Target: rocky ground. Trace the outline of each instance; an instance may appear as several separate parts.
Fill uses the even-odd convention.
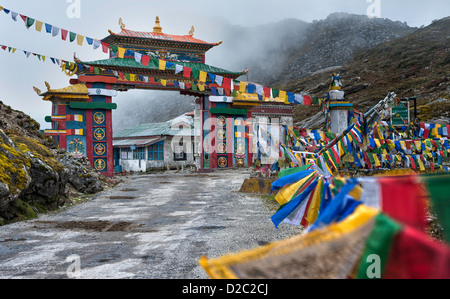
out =
[[[40,132],[38,123],[27,115],[0,102],[0,225],[17,221],[35,218],[38,214],[57,209],[86,194],[94,194],[115,184],[115,180],[110,180],[94,171],[87,159],[77,159],[70,155],[64,150],[55,148],[53,141]]]

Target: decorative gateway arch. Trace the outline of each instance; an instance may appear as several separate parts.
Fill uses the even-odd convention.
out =
[[[132,89],[169,90],[196,97],[195,123],[196,143],[204,146],[196,146],[199,158],[199,172],[205,172],[218,168],[252,166],[255,142],[252,138],[252,115],[260,118],[262,123],[270,124],[271,119],[292,126],[292,105],[276,99],[266,100],[246,92],[236,79],[249,71],[234,72],[205,64],[205,55],[208,50],[223,43],[208,43],[194,37],[194,26],[187,35],[173,35],[163,33],[157,16],[153,32],[143,32],[126,29],[122,21],[119,21],[121,32],[116,34],[109,30],[109,35],[100,42],[109,44],[110,54],[108,59],[93,61],[82,61],[74,57],[78,67],[71,70],[78,78],[70,80],[70,87],[57,90],[51,89],[47,82],[47,91],[39,94],[52,103],[52,115],[45,119],[52,124],[52,128],[44,133],[54,136],[58,146],[76,154],[87,156],[95,169],[107,176],[113,176],[114,167],[112,120],[112,111],[118,107],[112,100],[120,92]],[[146,62],[142,57],[150,57]]]

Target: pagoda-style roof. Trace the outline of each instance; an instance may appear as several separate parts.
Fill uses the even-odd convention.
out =
[[[42,93],[38,88],[34,87],[34,89],[39,96],[42,96],[44,101],[49,101],[55,98],[66,99],[77,99],[84,100],[89,99],[89,91],[85,84],[80,83],[59,89],[51,89],[49,83],[45,82],[46,88],[47,86],[47,91]]]
[[[244,72],[234,72],[202,63],[179,61],[173,61],[174,66],[166,66],[166,70],[164,71],[159,70],[159,61],[156,59],[150,59],[148,66],[146,66],[138,62],[133,58],[111,58],[107,59],[87,62],[81,62],[82,64],[114,70],[141,75],[166,76],[170,76],[183,78],[181,74],[174,74],[176,64],[191,68],[194,71],[203,71],[205,72],[235,79],[246,73]]]
[[[101,41],[109,44],[134,47],[138,45],[142,46],[161,45],[177,48],[187,48],[200,49],[206,52],[209,49],[222,43],[221,41],[216,43],[209,43],[194,37],[194,28],[192,27],[188,35],[181,35],[167,34],[162,32],[162,28],[159,24],[159,19],[157,16],[155,27],[153,27],[153,31],[138,31],[126,29],[121,20],[119,22],[121,29],[121,33],[113,33],[110,29],[109,31],[110,35],[105,38]]]
[[[199,39],[195,38],[190,35],[177,35],[161,33],[153,32],[149,32],[135,31],[126,29],[122,29],[120,33],[114,35],[121,36],[141,38],[161,40],[187,43],[202,44],[214,46],[218,45],[220,43],[209,43]]]

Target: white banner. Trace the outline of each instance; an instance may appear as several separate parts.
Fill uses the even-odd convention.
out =
[[[89,95],[94,95],[92,96],[99,95],[106,96],[115,97],[118,95],[118,91],[114,90],[103,89],[99,88],[89,88],[88,91],[89,91]]]

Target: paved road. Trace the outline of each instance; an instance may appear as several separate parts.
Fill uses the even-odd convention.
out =
[[[43,216],[35,220],[0,227],[0,278],[114,278],[202,279],[208,277],[196,261],[203,255],[212,258],[265,244],[272,241],[283,239],[299,232],[299,227],[283,226],[276,230],[270,220],[270,216],[275,212],[266,199],[237,192],[246,177],[249,173],[228,171],[204,175],[170,174],[164,173],[129,177],[127,181],[112,189],[100,193],[87,202],[73,206],[58,213]]]

